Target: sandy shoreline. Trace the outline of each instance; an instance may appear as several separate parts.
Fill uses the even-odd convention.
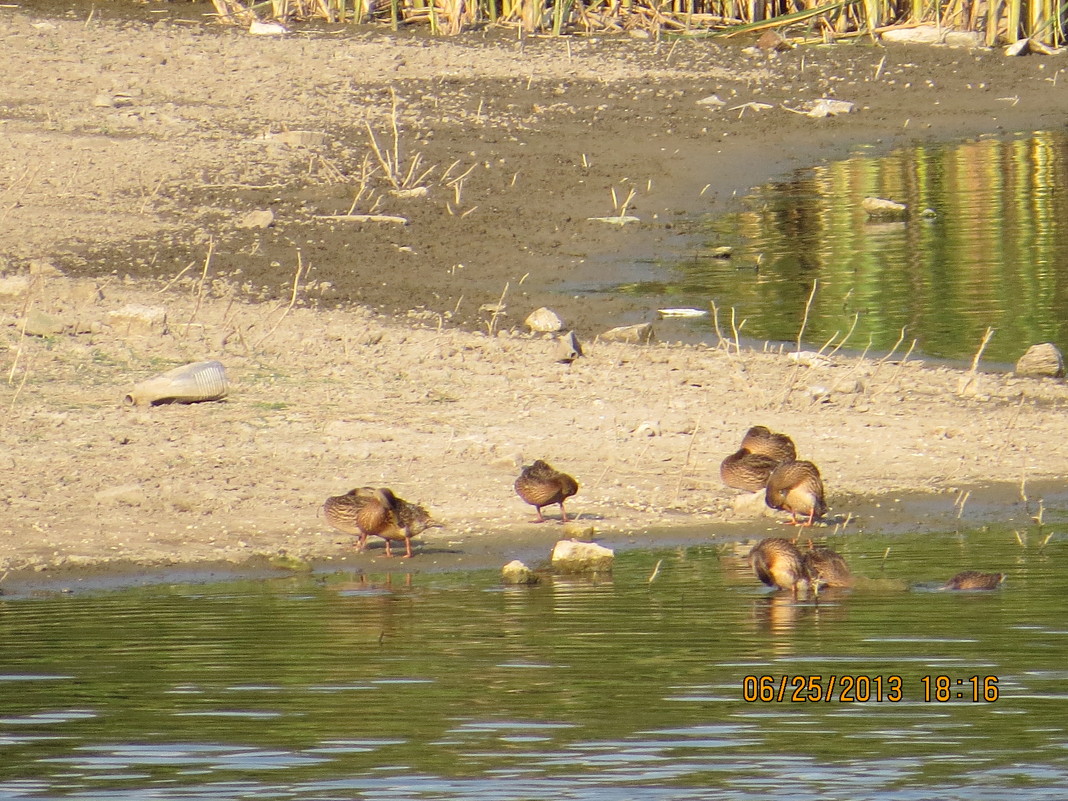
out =
[[[840,357],[807,365],[774,354],[595,342],[595,334],[631,318],[626,301],[590,302],[553,293],[556,286],[603,267],[602,254],[623,249],[634,258],[675,241],[674,221],[729,206],[732,194],[785,169],[843,155],[860,142],[878,147],[1064,125],[1068,99],[1047,89],[1062,60],[923,48],[838,46],[770,57],[718,45],[657,46],[626,40],[575,40],[568,59],[557,41],[389,39],[376,33],[348,40],[256,42],[236,33],[53,21],[6,13],[0,20],[10,80],[4,91],[21,112],[4,120],[1,328],[4,346],[0,467],[5,472],[0,567],[12,583],[61,572],[186,570],[198,565],[251,565],[279,557],[378,571],[489,567],[515,552],[537,554],[563,532],[555,523],[536,528],[511,488],[518,459],[545,458],[580,480],[574,509],[605,543],[621,545],[758,537],[778,524],[733,511],[734,495],[718,482],[718,464],[753,423],[787,431],[824,473],[833,512],[851,519],[843,532],[956,524],[955,499],[971,489],[963,520],[1029,520],[1041,493],[1057,505],[1068,446],[1056,436],[1068,398],[1064,383],[958,371],[918,362]],[[430,164],[475,166],[462,191],[437,172],[427,201],[391,196],[380,175],[364,182],[386,212],[407,215],[406,227],[325,225],[318,218],[350,207],[368,146],[361,122],[389,123],[391,86],[404,97],[404,130]],[[325,497],[364,484],[385,485],[426,506],[449,527],[425,538],[425,551],[404,564],[351,550],[315,513]],[[131,409],[120,400],[132,384],[177,364],[207,358],[224,361],[234,387],[221,403]],[[711,112],[695,102],[714,93],[737,105],[837,93],[860,104],[859,113],[819,123],[781,111],[757,114]],[[548,302],[579,332],[587,354],[568,366],[553,361],[553,342],[524,333],[522,318]],[[635,231],[605,231],[584,221],[591,208],[605,214],[612,186],[641,188],[632,210],[646,221]],[[328,150],[265,146],[257,134],[306,126],[330,132]],[[46,56],[78,67],[44,92],[14,65]],[[480,304],[497,301],[506,282],[515,287],[500,331],[489,337]],[[234,221],[267,205],[277,214],[270,229],[241,228]],[[160,309],[167,322],[130,322],[130,304]],[[290,292],[297,246],[313,270]],[[265,61],[299,88],[281,98]],[[210,65],[225,55],[234,71],[217,76]],[[893,511],[902,492],[918,500]],[[598,77],[576,79],[576,63]]]

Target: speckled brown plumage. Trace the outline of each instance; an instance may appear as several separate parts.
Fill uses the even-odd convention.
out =
[[[824,500],[824,487],[818,468],[812,462],[795,460],[782,463],[772,473],[769,477],[766,494],[766,503],[771,508],[790,512],[792,524],[797,524],[799,515],[808,519],[800,525],[812,526],[814,520],[825,516],[827,509]]]
[[[556,470],[543,460],[537,460],[531,465],[523,468],[514,485],[515,490],[521,499],[536,508],[537,518],[534,522],[545,522],[540,509],[544,506],[557,503],[560,507],[562,523],[568,521],[563,501],[577,493],[579,487],[574,478],[567,474]]]
[[[807,574],[804,567],[802,554],[792,542],[783,538],[765,538],[750,550],[748,557],[749,563],[757,577],[765,585],[782,589],[791,590],[795,596],[802,592],[807,592],[808,584]]]
[[[392,557],[391,541],[403,540],[406,548],[405,558],[412,558],[412,538],[420,534],[428,528],[439,527],[439,523],[433,521],[429,513],[423,506],[395,497],[394,513],[391,525],[387,526],[378,535],[385,540],[386,557]]]
[[[951,590],[992,590],[998,588],[1005,578],[1003,573],[985,573],[977,571],[963,571],[952,578],[944,585],[944,589]]]
[[[810,540],[809,549],[803,555],[803,564],[810,583],[816,593],[822,586],[837,587],[847,587],[852,585],[853,581],[849,568],[843,557],[832,549],[824,546],[813,546]]]
[[[754,426],[748,430],[742,440],[741,447],[751,453],[769,457],[779,462],[795,460],[797,455],[795,445],[790,437],[781,433],[773,432],[764,426]]]
[[[755,492],[764,488],[773,470],[781,463],[774,458],[763,454],[754,454],[743,448],[724,459],[720,466],[721,479],[726,486],[750,492]]]
[[[388,488],[363,487],[352,490],[344,495],[328,498],[323,507],[325,518],[341,532],[359,535],[358,550],[364,550],[368,535],[385,539],[385,556],[392,557],[391,541],[404,540],[406,549],[405,558],[412,557],[411,539],[429,528],[439,526],[432,519],[425,508],[398,497]]]
[[[325,518],[333,527],[344,533],[358,536],[357,548],[360,552],[365,549],[367,537],[371,534],[377,534],[390,524],[396,499],[388,489],[378,489],[371,487],[362,487],[351,490],[345,495],[328,497],[322,507]]]

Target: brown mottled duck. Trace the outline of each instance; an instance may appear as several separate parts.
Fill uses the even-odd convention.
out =
[[[523,501],[534,506],[537,512],[536,523],[546,522],[541,510],[544,505],[559,504],[562,522],[569,522],[564,506],[564,501],[577,493],[579,487],[574,478],[567,474],[556,470],[543,460],[538,460],[523,469],[514,484],[515,491]]]
[[[412,558],[412,553],[411,539],[429,528],[441,527],[441,524],[433,520],[428,512],[423,506],[395,497],[395,503],[392,523],[376,534],[385,540],[386,557],[392,557],[391,541],[404,540],[406,552],[403,558]]]
[[[763,425],[751,427],[742,439],[741,448],[753,454],[757,454],[769,457],[779,462],[795,460],[797,456],[795,444],[789,436],[781,433],[773,432]]]
[[[359,536],[357,547],[360,551],[364,550],[368,536],[378,536],[385,540],[385,556],[392,557],[391,541],[404,540],[406,549],[405,558],[412,557],[411,539],[429,528],[441,525],[433,521],[425,508],[397,497],[389,488],[362,487],[352,490],[344,495],[328,498],[323,507],[325,517],[337,530]]]
[[[949,590],[993,590],[998,588],[1005,578],[1003,573],[986,573],[970,570],[958,573],[945,584],[943,588]]]
[[[780,463],[778,459],[762,454],[751,453],[747,449],[743,448],[724,459],[720,466],[720,473],[723,483],[731,488],[752,492],[756,492],[765,488],[772,472]]]
[[[851,573],[843,557],[835,551],[829,547],[813,545],[810,539],[808,549],[803,555],[803,563],[809,580],[814,592],[818,593],[821,587],[850,587],[853,583]]]
[[[802,555],[796,546],[785,538],[765,538],[750,550],[748,557],[749,563],[760,581],[768,586],[792,591],[795,597],[800,593],[807,592],[809,583]]]
[[[808,518],[799,525],[812,526],[815,520],[824,516],[828,512],[824,499],[824,487],[818,468],[812,462],[795,460],[781,463],[769,477],[766,494],[766,504],[773,509],[788,511],[791,515],[791,524],[798,525],[798,515]]]
[[[358,536],[357,551],[363,551],[369,534],[376,534],[388,525],[393,513],[396,500],[391,491],[370,487],[354,488],[344,495],[328,497],[322,508],[326,520],[335,528],[344,533]]]

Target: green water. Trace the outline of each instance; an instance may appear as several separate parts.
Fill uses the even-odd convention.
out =
[[[831,541],[863,578],[857,588],[814,605],[764,590],[747,570],[734,543],[619,555],[613,577],[602,581],[550,578],[537,587],[502,588],[495,572],[367,577],[345,574],[207,585],[173,585],[60,597],[0,599],[0,798],[131,799],[486,799],[898,798],[1063,798],[1068,788],[1068,592],[1068,537],[1056,527],[1018,539],[1012,531],[840,537]],[[747,677],[816,677],[825,690],[831,676],[870,676],[870,701],[849,703],[746,702]],[[946,593],[933,588],[964,568],[1002,570],[1009,580],[995,593]],[[923,676],[950,676],[952,700],[925,702]],[[972,702],[971,676],[996,677],[997,701]],[[890,701],[892,677],[899,677],[900,702]]]
[[[718,307],[724,336],[731,336],[731,308],[743,339],[793,342],[801,329],[813,283],[817,282],[804,335],[815,346],[849,337],[846,348],[887,352],[902,338],[902,352],[915,341],[917,354],[957,360],[971,360],[988,326],[997,329],[984,357],[994,362],[1014,362],[1030,344],[1049,341],[1068,351],[1068,196],[1060,189],[1068,183],[1068,133],[1057,131],[953,145],[917,146],[880,157],[859,155],[848,160],[804,170],[755,190],[738,213],[699,224],[692,250],[652,267],[657,278],[614,287],[613,291],[649,298],[650,307]],[[907,203],[913,214],[904,222],[871,222],[859,203],[868,195]],[[666,320],[659,324],[661,337],[715,341],[710,317],[681,322]],[[732,258],[716,258],[715,247],[733,246]]]

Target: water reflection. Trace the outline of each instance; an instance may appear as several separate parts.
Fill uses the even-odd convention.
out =
[[[796,340],[814,279],[820,282],[809,314],[806,338],[816,345],[851,334],[847,347],[888,351],[905,331],[903,348],[915,339],[919,353],[958,360],[972,357],[988,325],[998,330],[985,355],[991,361],[1014,362],[1031,343],[1050,341],[1068,350],[1068,196],[1058,190],[1068,179],[1068,133],[1038,132],[1010,140],[982,140],[955,146],[919,146],[876,158],[862,156],[798,172],[788,180],[764,186],[747,199],[745,211],[708,223],[704,245],[679,263],[659,266],[672,272],[670,280],[617,286],[617,291],[646,295],[661,305],[707,308],[714,301],[728,320],[732,306],[743,335],[762,340]],[[914,214],[906,222],[871,222],[859,203],[866,195],[904,201],[913,210],[932,209],[933,217]],[[682,333],[714,341],[709,317],[692,321],[663,321],[660,332],[669,340]],[[716,247],[734,245],[733,259],[716,258]]]
[[[1009,531],[839,538],[833,543],[863,580],[853,590],[802,603],[764,588],[742,567],[741,549],[727,545],[622,554],[610,582],[552,578],[533,587],[500,587],[496,573],[365,578],[348,574],[222,585],[143,588],[116,593],[0,602],[0,798],[335,799],[339,798],[520,799],[559,797],[604,801],[637,797],[658,799],[782,797],[797,798],[1003,798],[1022,782],[1031,798],[1056,797],[1068,779],[1068,698],[1065,682],[1068,540],[1059,532],[1042,548]],[[745,701],[745,677],[768,677],[773,686],[797,676],[826,689],[832,676],[901,681],[901,702],[887,700],[884,684],[868,703]],[[994,703],[925,700],[923,677],[942,675],[970,694],[970,676],[997,676],[1000,698]],[[1002,590],[969,594],[921,591],[970,566],[1000,566],[1010,575]]]

